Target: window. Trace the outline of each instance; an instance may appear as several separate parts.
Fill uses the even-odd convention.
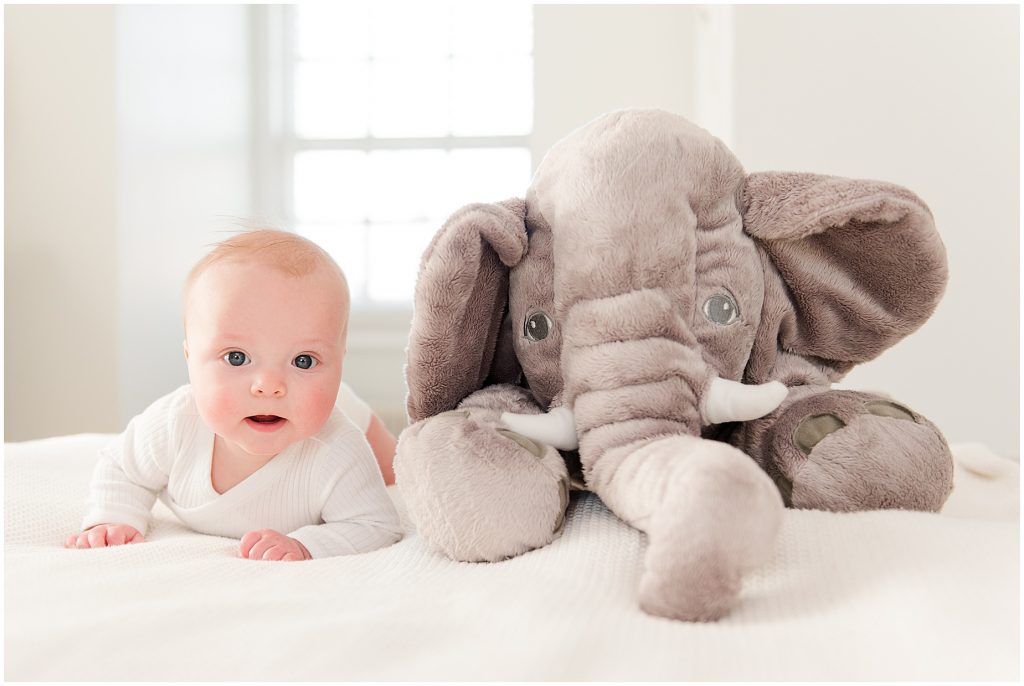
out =
[[[533,116],[532,9],[527,3],[420,3],[348,2],[282,5],[281,138],[284,197],[280,204],[286,223],[330,251],[348,275],[355,308],[370,309],[411,304],[420,255],[450,213],[467,203],[499,200],[525,193],[532,169],[528,145]]]

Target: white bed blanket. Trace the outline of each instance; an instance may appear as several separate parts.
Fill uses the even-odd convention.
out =
[[[564,534],[550,546],[501,563],[458,564],[429,549],[411,528],[400,544],[370,554],[297,563],[254,562],[238,558],[236,541],[189,532],[159,503],[145,544],[94,550],[64,550],[61,542],[80,522],[96,449],[109,436],[87,434],[5,445],[5,678],[11,680],[1017,680],[1019,675],[1019,466],[975,444],[955,446],[957,487],[942,515],[892,511],[845,514],[788,510],[773,560],[747,579],[738,609],[719,623],[689,624],[647,616],[637,608],[636,593],[645,537],[613,517],[593,494],[574,495]],[[401,511],[400,493],[391,491]]]

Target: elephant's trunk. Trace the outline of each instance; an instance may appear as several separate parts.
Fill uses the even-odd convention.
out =
[[[755,248],[744,238],[738,198],[746,174],[727,148],[702,130],[662,112],[631,111],[603,119],[551,149],[538,171],[527,199],[552,228],[554,318],[561,326],[562,403],[574,411],[584,480],[614,513],[652,536],[647,575],[655,585],[643,593],[655,613],[686,618],[718,617],[724,605],[699,608],[669,598],[679,588],[694,596],[729,600],[735,596],[738,574],[766,550],[751,541],[772,541],[782,502],[773,484],[751,459],[725,443],[700,439],[702,427],[714,420],[767,412],[777,406],[785,389],[773,385],[745,390],[718,378],[742,375],[760,314],[763,277]],[[710,298],[728,293],[739,320],[711,316],[705,308]],[[721,585],[718,589],[706,587],[701,579]]]
[[[718,280],[723,289],[746,287],[746,279],[735,284],[724,266],[725,257],[756,260],[756,253],[736,254],[737,237],[743,231],[736,192],[744,177],[742,168],[723,146],[701,129],[654,112],[636,112],[605,120],[552,150],[539,170],[528,198],[552,227],[555,318],[561,325],[562,400],[574,410],[585,477],[595,465],[624,448],[624,454],[656,438],[671,435],[700,436],[704,421],[701,404],[713,380],[722,373],[736,379],[736,366],[708,360],[694,320],[706,295],[699,284]],[[742,309],[753,323],[758,313],[753,305]],[[617,460],[601,468],[612,479]],[[758,301],[755,288],[741,305]],[[723,348],[736,349],[719,336]],[[738,359],[743,350],[729,354]]]
[[[617,295],[577,301],[568,312],[563,330],[562,358],[564,378],[563,403],[574,410],[585,477],[588,483],[595,488],[593,469],[597,463],[603,463],[601,471],[611,477],[614,472],[615,454],[624,455],[659,436],[686,434],[699,437],[701,430],[700,402],[717,373],[704,362],[695,336],[679,304],[681,294],[662,289],[640,288]]]
[[[777,382],[750,387],[720,378],[716,368],[707,362],[690,322],[693,310],[679,304],[691,299],[681,290],[640,288],[615,296],[574,303],[563,330],[563,402],[574,409],[584,481],[619,518],[648,533],[648,548],[640,590],[641,606],[650,613],[687,620],[708,620],[720,617],[736,602],[744,572],[768,559],[777,537],[783,508],[780,495],[769,477],[751,459],[726,443],[700,439],[701,428],[708,423],[749,418],[773,411],[786,396],[786,388]]]

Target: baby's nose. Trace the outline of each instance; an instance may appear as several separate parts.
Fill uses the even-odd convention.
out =
[[[286,395],[286,387],[282,379],[275,375],[264,374],[256,378],[251,387],[251,391],[253,395],[263,397],[282,397]]]

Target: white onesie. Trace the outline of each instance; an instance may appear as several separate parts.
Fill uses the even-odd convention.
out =
[[[95,468],[83,530],[99,523],[125,523],[144,533],[157,496],[189,527],[201,533],[238,538],[250,531],[269,527],[302,542],[313,558],[368,552],[396,542],[403,535],[398,515],[388,494],[376,460],[361,429],[337,406],[319,433],[284,450],[244,480],[220,495],[212,486],[211,473],[214,434],[200,418],[189,384],[156,401],[131,421],[123,433],[100,451],[100,460]],[[360,415],[359,420],[369,424],[369,409],[348,389],[343,389],[337,404]]]

